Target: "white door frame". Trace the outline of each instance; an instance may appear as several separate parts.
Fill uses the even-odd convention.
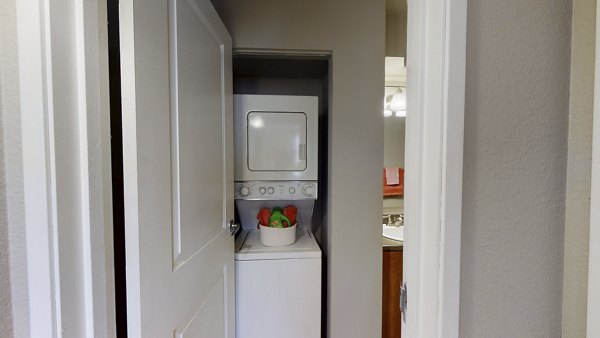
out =
[[[593,123],[592,155],[590,217],[589,250],[588,269],[587,330],[587,337],[596,337],[600,336],[600,306],[600,201],[600,6],[596,6],[596,37],[595,60],[594,94]]]
[[[111,337],[115,336],[112,233],[112,201],[108,93],[108,65],[107,52],[106,1],[77,0],[70,2],[47,0],[17,0],[16,5],[20,98],[21,140],[23,159],[23,185],[24,194],[29,322],[28,330],[31,337]]]
[[[467,0],[408,0],[407,96],[406,147],[405,235],[404,252],[404,271],[408,294],[407,324],[403,326],[403,337],[459,337],[459,312],[463,155],[465,80]]]
[[[85,291],[81,310],[85,319],[84,331],[86,337],[114,335],[114,318],[112,262],[112,237],[110,162],[110,144],[108,125],[106,43],[105,20],[106,0],[92,1],[78,0],[74,1],[75,27],[78,43],[72,47],[76,63],[53,59],[51,46],[53,22],[74,19],[56,9],[58,3],[50,0],[18,0],[17,12],[23,132],[22,136],[28,259],[31,336],[61,336],[63,325],[70,326],[72,318],[62,318],[61,300],[73,296],[60,293],[62,271],[58,243],[62,246],[57,215],[76,212],[81,216],[82,249],[81,286]],[[406,152],[406,237],[411,239],[405,246],[405,280],[408,285],[408,322],[403,327],[404,337],[457,337],[459,321],[460,243],[461,236],[463,131],[467,0],[409,0],[408,39],[408,104]],[[70,116],[78,127],[79,146],[74,150],[61,143],[53,122],[58,112],[53,109],[53,97],[67,94],[78,99],[78,109]],[[79,179],[69,178],[57,171],[55,153],[66,152],[79,159]],[[67,208],[61,207],[56,203],[62,198],[56,184],[76,184],[82,196],[82,204]],[[53,86],[54,78],[74,71],[77,75],[80,90],[66,94],[63,88]]]

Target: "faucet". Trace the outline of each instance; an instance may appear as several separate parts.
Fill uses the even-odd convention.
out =
[[[390,214],[386,214],[388,215],[383,215],[383,219],[384,225],[388,225],[388,226],[392,224],[392,219]]]
[[[398,214],[384,214],[383,217],[383,223],[388,226],[399,226],[404,225],[404,215],[405,214],[402,213]]]
[[[384,225],[391,226],[400,226],[404,224],[404,215],[405,214],[402,213],[398,214],[384,214],[383,217],[383,221]]]

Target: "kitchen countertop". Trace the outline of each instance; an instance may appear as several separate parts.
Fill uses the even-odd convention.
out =
[[[403,241],[396,241],[382,236],[382,246],[384,251],[402,251],[403,249]]]

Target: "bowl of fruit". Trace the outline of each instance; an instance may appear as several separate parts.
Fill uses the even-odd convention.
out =
[[[256,218],[259,220],[258,227],[260,231],[260,239],[263,245],[271,247],[286,246],[295,243],[297,223],[296,218],[297,212],[297,208],[292,205],[289,205],[284,208],[276,207],[272,209],[266,208],[261,208]]]

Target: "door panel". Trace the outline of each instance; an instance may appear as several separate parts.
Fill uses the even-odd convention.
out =
[[[227,301],[223,297],[226,293],[226,286],[227,282],[226,273],[224,269],[224,274],[216,280],[208,296],[200,306],[185,323],[176,329],[175,334],[176,337],[187,338],[187,337],[200,338],[224,337],[227,330],[227,326],[222,315],[225,310],[224,305]]]
[[[223,97],[222,88],[216,84],[221,83],[222,63],[223,57],[219,42],[211,33],[203,20],[202,14],[191,0],[178,0],[169,15],[171,30],[169,37],[170,53],[171,101],[171,125],[173,208],[173,242],[175,267],[179,267],[184,262],[199,251],[222,230],[222,226],[227,222],[223,209],[224,190],[223,183],[224,172],[223,147],[218,145],[223,138],[223,116],[212,112],[223,112]]]
[[[231,58],[231,39],[208,0],[149,0],[142,2],[122,0],[120,4],[120,25],[123,116],[124,172],[126,235],[128,337],[234,337],[234,299],[233,240],[227,228],[228,219],[233,219],[233,200]]]

